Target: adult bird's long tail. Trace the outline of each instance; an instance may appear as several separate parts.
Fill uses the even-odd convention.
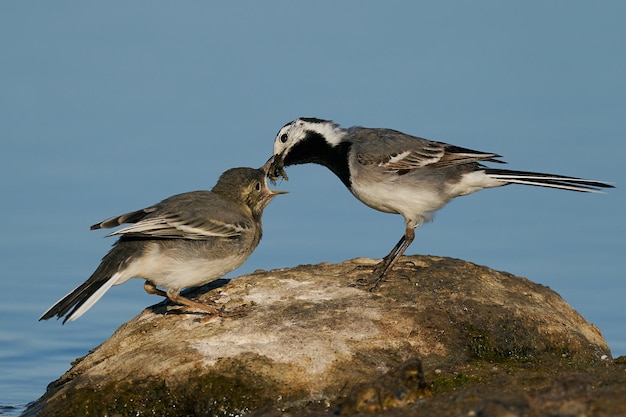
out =
[[[603,193],[602,188],[614,188],[614,186],[605,182],[552,174],[510,170],[486,168],[485,173],[490,177],[504,182],[530,185],[569,190],[581,192],[586,192]]]

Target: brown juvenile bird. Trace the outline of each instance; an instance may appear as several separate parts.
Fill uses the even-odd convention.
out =
[[[196,191],[175,195],[147,208],[113,217],[91,226],[91,230],[103,228],[110,228],[127,223],[131,224],[106,236],[120,235],[119,239],[90,278],[44,312],[39,321],[66,316],[63,322],[76,320],[98,301],[111,286],[121,284],[134,277],[146,279],[144,287],[148,293],[164,296],[176,303],[215,314],[222,312],[214,307],[191,300],[180,295],[181,289],[200,286],[215,280],[243,264],[257,246],[262,236],[262,212],[274,196],[285,192],[268,189],[266,181],[267,163],[262,169],[234,168],[223,173],[211,191]],[[165,291],[159,290],[157,286],[164,287]]]

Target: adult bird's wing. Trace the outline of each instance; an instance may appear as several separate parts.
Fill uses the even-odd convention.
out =
[[[357,155],[357,161],[364,165],[371,165],[379,167],[383,170],[389,172],[405,173],[424,168],[435,169],[470,163],[478,161],[487,161],[499,163],[505,162],[495,159],[501,156],[496,154],[476,151],[405,134],[401,132],[389,129],[372,129],[362,128],[357,133],[360,139],[354,148]]]

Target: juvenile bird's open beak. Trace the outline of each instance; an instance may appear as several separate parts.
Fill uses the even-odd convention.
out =
[[[261,168],[265,174],[266,179],[269,178],[273,185],[280,174],[274,174],[275,169],[274,167],[275,161],[275,157],[273,156],[268,159],[268,161]],[[287,191],[277,190],[270,190],[265,182],[265,187],[268,193],[273,196],[281,194],[287,194]],[[286,175],[281,175],[286,179],[287,179]]]
[[[273,195],[283,194],[287,194],[288,192],[289,191],[277,190],[271,190],[270,188],[270,192],[271,191]]]
[[[268,197],[272,198],[277,195],[281,194],[285,194],[289,193],[287,191],[279,190],[273,190],[268,187],[267,182],[266,181],[264,185],[265,186],[264,195],[266,195]],[[267,181],[267,176],[266,179]]]

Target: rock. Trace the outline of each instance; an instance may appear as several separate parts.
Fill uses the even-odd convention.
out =
[[[386,373],[374,381],[362,384],[352,389],[337,410],[339,414],[344,415],[362,413],[375,413],[394,408],[401,408],[416,401],[420,397],[431,394],[423,374],[422,365],[420,359],[411,359],[406,362],[396,369]]]
[[[608,347],[599,330],[576,313],[556,292],[525,279],[455,259],[422,256],[404,257],[385,283],[375,290],[350,285],[369,275],[370,269],[357,267],[376,263],[370,259],[357,259],[338,264],[303,265],[294,268],[255,272],[229,281],[221,280],[186,294],[208,303],[210,299],[228,311],[240,311],[238,316],[212,318],[200,312],[184,311],[166,302],[152,306],[118,329],[107,341],[74,363],[72,369],[48,387],[46,394],[27,409],[23,415],[67,416],[84,415],[132,416],[150,415],[169,416],[200,415],[309,416],[335,414],[403,415],[464,415],[486,416],[583,415],[600,410],[600,415],[626,414],[626,375],[623,364],[613,363]]]

